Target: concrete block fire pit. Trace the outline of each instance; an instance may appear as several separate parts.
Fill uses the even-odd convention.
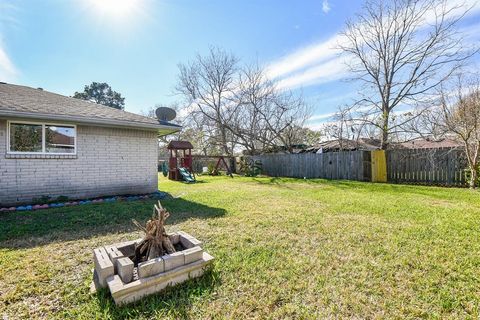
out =
[[[95,288],[108,288],[116,304],[121,305],[136,301],[148,295],[156,293],[169,286],[181,283],[189,279],[201,276],[214,258],[202,249],[202,243],[187,233],[181,232],[168,234],[168,238],[175,248],[176,252],[142,262],[135,266],[134,260],[136,247],[143,239],[119,243],[94,249],[94,282]]]

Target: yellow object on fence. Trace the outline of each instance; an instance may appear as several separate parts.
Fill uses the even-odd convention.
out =
[[[372,182],[387,182],[387,172],[386,157],[385,150],[374,150],[376,151],[371,151],[371,172]]]

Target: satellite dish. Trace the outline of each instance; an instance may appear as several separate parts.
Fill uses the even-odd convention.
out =
[[[176,111],[170,108],[166,107],[158,107],[155,112],[158,119],[158,120],[163,121],[167,121],[167,122],[172,120],[175,119],[176,115]]]

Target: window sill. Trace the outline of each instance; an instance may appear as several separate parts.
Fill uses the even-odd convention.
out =
[[[6,153],[5,158],[10,159],[77,159],[77,155],[74,154],[70,155],[40,154],[10,154]]]

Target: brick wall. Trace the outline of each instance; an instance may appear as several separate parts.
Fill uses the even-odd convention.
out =
[[[158,186],[157,165],[158,146],[156,132],[129,129],[109,128],[77,125],[77,156],[57,156],[53,158],[17,158],[6,154],[6,137],[7,121],[0,119],[0,204],[5,205],[30,202],[34,198],[44,195],[55,197],[62,195],[67,196],[72,199],[77,199],[120,194],[137,194],[148,193],[156,191]]]

